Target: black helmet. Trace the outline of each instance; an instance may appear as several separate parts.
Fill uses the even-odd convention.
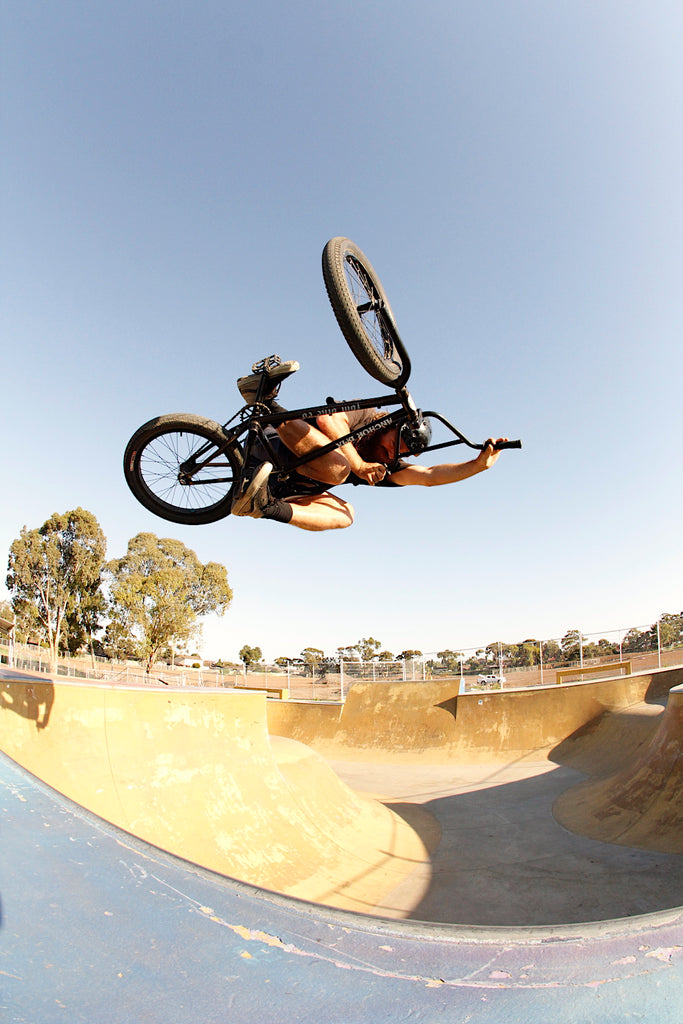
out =
[[[409,453],[413,455],[418,455],[428,447],[431,441],[432,431],[430,420],[422,417],[420,412],[418,425],[414,425],[407,421],[400,427],[399,442],[402,441],[408,449]]]

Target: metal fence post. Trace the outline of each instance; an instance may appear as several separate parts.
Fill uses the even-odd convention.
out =
[[[660,621],[658,618],[657,623],[657,637],[658,659],[658,666],[660,669],[662,665],[661,652],[661,640]]]

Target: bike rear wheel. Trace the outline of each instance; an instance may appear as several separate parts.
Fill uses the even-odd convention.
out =
[[[341,330],[353,353],[367,372],[381,383],[396,388],[402,387],[408,379],[410,372],[410,361],[398,333],[391,308],[381,283],[370,262],[361,250],[348,238],[336,237],[329,240],[323,251],[322,261],[323,275],[329,299]]]
[[[156,515],[172,522],[188,525],[200,525],[214,522],[230,515],[235,485],[239,480],[243,464],[242,450],[235,441],[228,447],[223,427],[217,422],[193,414],[170,414],[154,418],[139,428],[128,443],[124,457],[124,475],[130,489],[143,506]]]

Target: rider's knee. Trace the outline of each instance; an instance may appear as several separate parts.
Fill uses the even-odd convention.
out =
[[[308,468],[308,474],[314,479],[320,480],[331,487],[338,486],[346,482],[351,471],[350,465],[346,458],[339,452],[334,452],[318,460],[314,460],[308,467],[302,467],[302,473]]]
[[[327,528],[336,529],[342,529],[347,528],[353,524],[355,516],[354,508],[348,502],[332,498],[332,503],[327,503],[328,511]]]
[[[349,462],[342,456],[329,468],[331,479],[328,481],[331,486],[337,486],[346,482],[351,471]]]

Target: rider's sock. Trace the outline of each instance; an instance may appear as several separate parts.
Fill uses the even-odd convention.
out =
[[[292,519],[293,513],[292,505],[280,499],[272,498],[261,510],[261,518],[288,524]]]
[[[283,407],[275,400],[271,400],[271,402],[269,403],[271,411],[276,414],[285,413],[288,411]]]

